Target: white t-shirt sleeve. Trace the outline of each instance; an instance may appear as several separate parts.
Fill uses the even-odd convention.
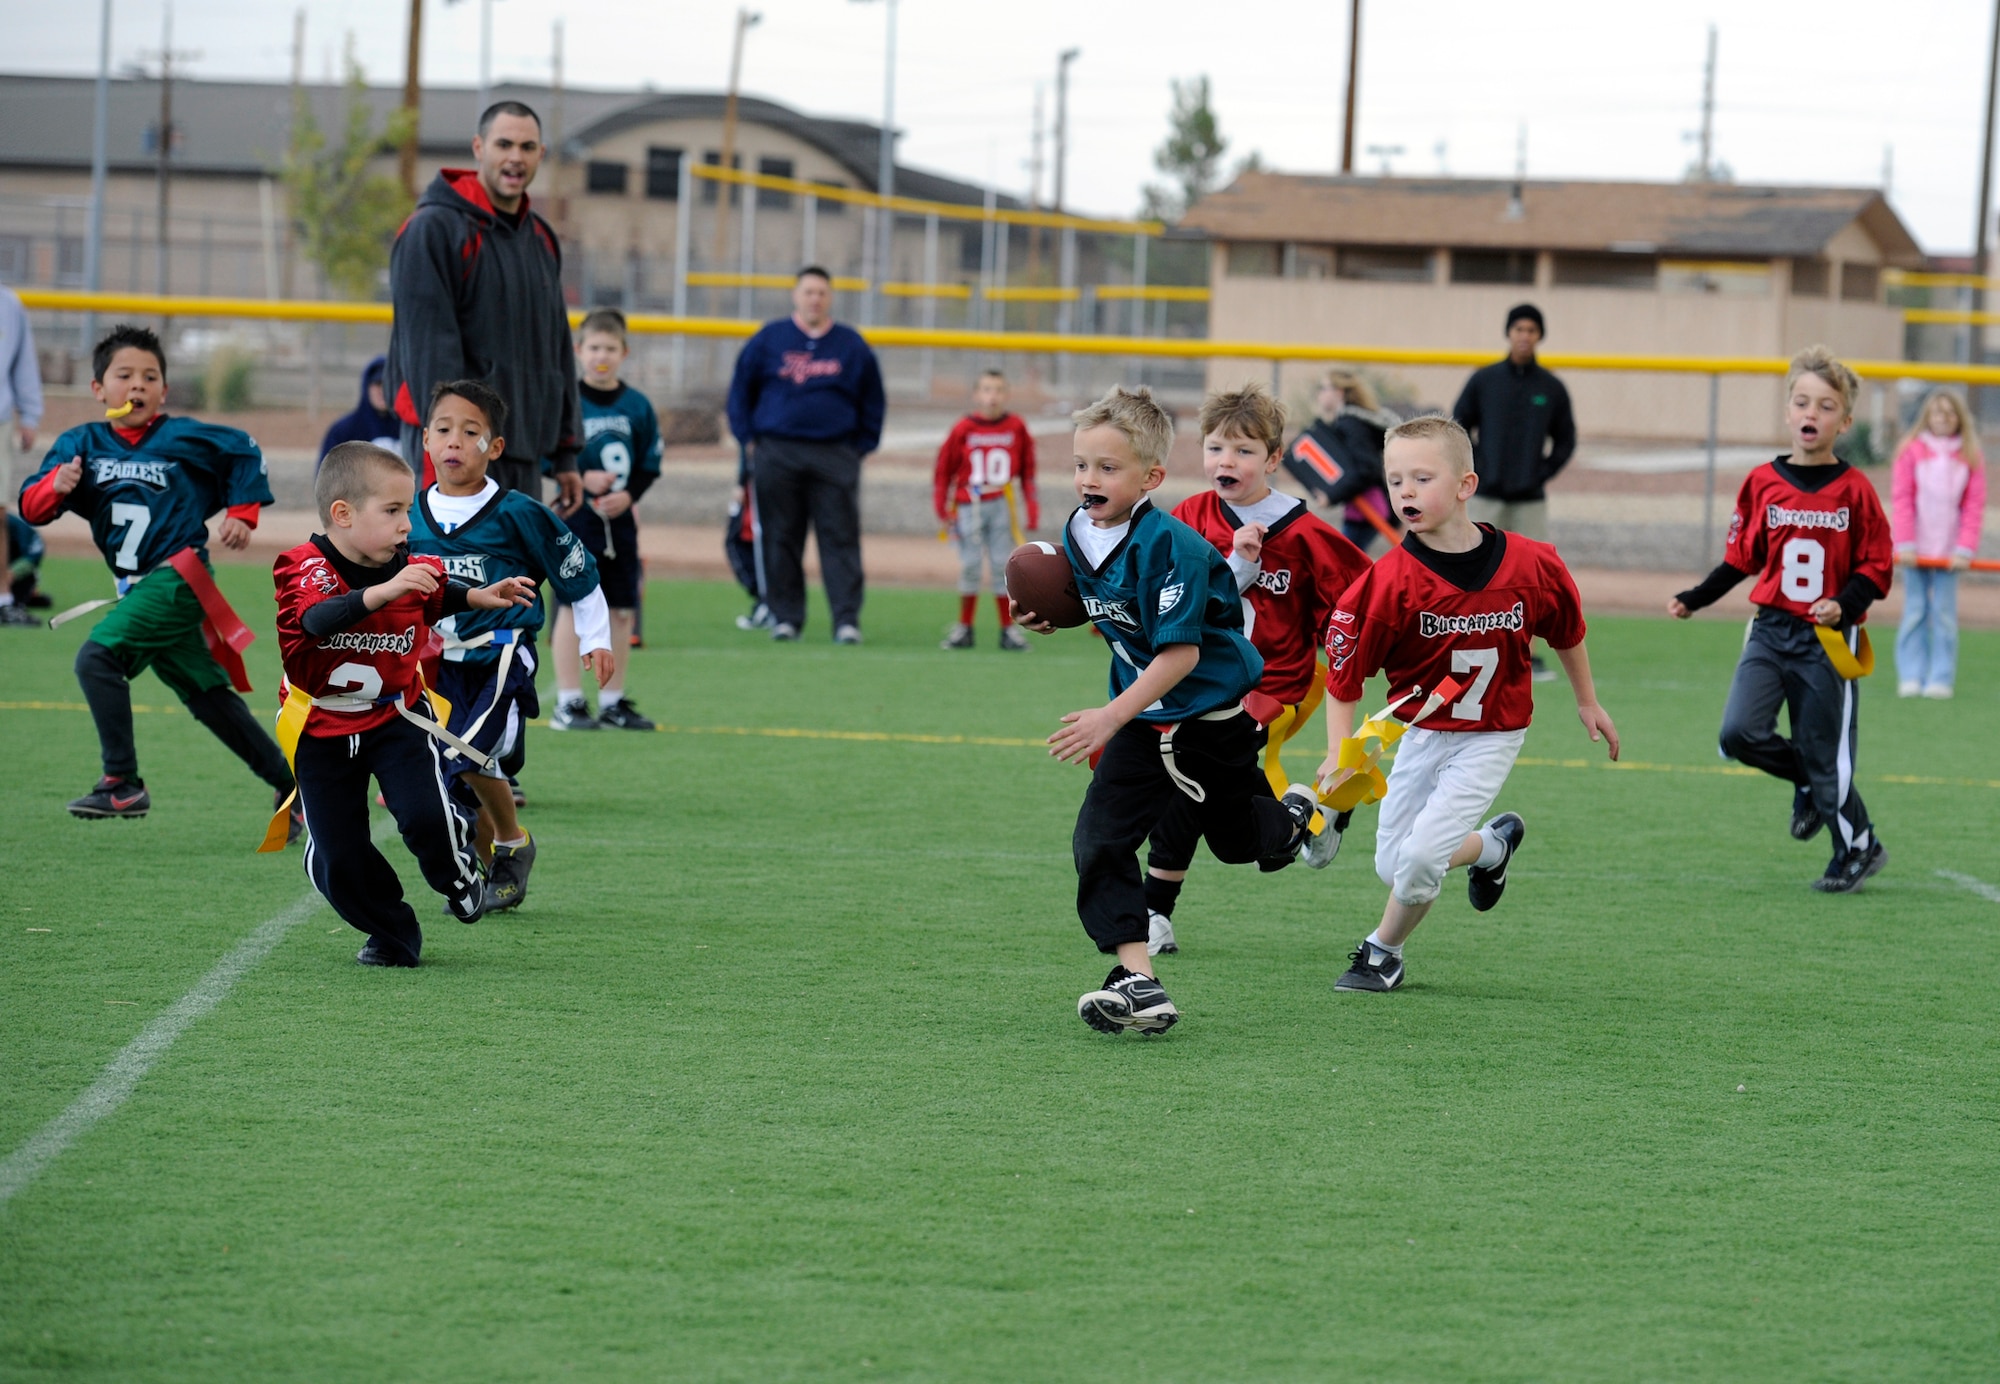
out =
[[[572,609],[580,653],[585,656],[598,649],[612,649],[608,604],[601,587],[596,587],[585,597],[574,603]]]
[[[1235,553],[1227,557],[1227,562],[1234,577],[1239,596],[1248,592],[1256,583],[1261,572],[1261,562],[1253,562]]]

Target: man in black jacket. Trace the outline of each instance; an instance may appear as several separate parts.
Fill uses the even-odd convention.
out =
[[[526,193],[544,154],[539,118],[530,107],[505,100],[483,112],[472,147],[477,169],[442,169],[396,237],[390,263],[393,321],[385,380],[392,406],[403,425],[401,450],[428,484],[421,443],[422,412],[436,383],[469,377],[488,384],[508,403],[510,419],[506,453],[489,472],[503,490],[522,490],[539,500],[541,463],[549,462],[561,491],[556,511],[568,515],[581,505],[582,489],[576,462],[581,436],[574,358],[562,285],[560,244],[548,223],[530,209]]]
[[[1515,306],[1507,316],[1508,357],[1473,373],[1454,406],[1453,417],[1472,435],[1479,486],[1467,509],[1471,519],[1540,541],[1549,540],[1545,484],[1563,469],[1575,451],[1576,431],[1568,393],[1559,379],[1537,362],[1536,351],[1545,333],[1541,311],[1530,303]],[[1548,681],[1556,675],[1538,655],[1533,660],[1535,680]]]

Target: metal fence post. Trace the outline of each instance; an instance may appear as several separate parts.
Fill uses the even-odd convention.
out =
[[[737,314],[739,319],[750,320],[754,313],[754,288],[749,281],[755,272],[755,223],[758,199],[758,189],[746,185],[743,190],[740,240],[739,271],[745,280],[739,285]]]
[[[1132,303],[1130,317],[1130,334],[1136,337],[1144,335],[1144,322],[1145,302],[1143,294],[1147,281],[1149,238],[1143,234],[1138,234],[1134,236],[1133,273],[1133,285],[1136,291]]]
[[[1709,402],[1703,510],[1702,562],[1707,563],[1713,559],[1713,516],[1717,477],[1717,461],[1719,418],[1719,393],[1720,375],[1712,372],[1709,378]]]
[[[691,241],[693,210],[693,177],[691,160],[683,154],[678,172],[672,303],[673,316],[684,320],[688,312],[688,278],[690,271]],[[676,401],[685,399],[686,377],[687,336],[676,333],[673,346],[671,371],[672,387]]]
[[[995,296],[986,329],[997,332],[1006,330],[1006,304],[1004,298],[996,296],[1003,293],[1007,283],[1009,251],[1011,227],[1003,224],[998,227],[991,291]]]
[[[938,285],[939,217],[934,212],[926,216],[924,250],[926,295],[923,302],[921,321],[926,330],[936,328],[937,290]],[[920,394],[927,402],[931,394],[933,380],[934,358],[933,348],[927,345],[922,350],[920,372]]]
[[[814,263],[816,259],[816,248],[817,196],[809,193],[804,196],[802,216],[802,242],[800,268]]]
[[[869,205],[863,207],[862,256],[862,272],[868,287],[863,293],[862,312],[862,325],[873,325],[876,320],[875,308],[878,296],[879,285],[876,281],[879,262],[875,244],[881,219],[877,206]]]

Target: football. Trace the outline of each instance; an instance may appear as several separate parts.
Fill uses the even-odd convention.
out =
[[[1032,541],[1017,547],[1007,561],[1005,574],[1008,593],[1021,611],[1033,612],[1060,629],[1085,625],[1089,618],[1080,599],[1069,560],[1062,549],[1048,542]]]

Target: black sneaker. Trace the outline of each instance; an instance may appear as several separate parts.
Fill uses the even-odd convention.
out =
[[[1001,650],[1007,652],[1024,652],[1033,647],[1018,627],[1010,624],[1002,627],[999,643]]]
[[[284,806],[285,800],[289,795],[292,799],[287,831],[286,845],[296,844],[305,830],[305,820],[302,802],[296,795],[296,789],[292,790],[279,790],[274,792],[274,812]]]
[[[551,729],[560,731],[571,730],[589,731],[600,729],[600,720],[592,716],[585,701],[580,697],[561,701],[551,716],[549,723]]]
[[[1531,655],[1531,681],[1538,683],[1552,682],[1557,679],[1557,672],[1547,664],[1546,660],[1539,656]]]
[[[1809,840],[1818,833],[1823,824],[1823,819],[1815,804],[1809,785],[1800,785],[1795,788],[1789,828],[1790,834],[1794,839],[1802,841]]]
[[[953,626],[946,638],[941,642],[939,648],[947,650],[967,650],[975,647],[974,629],[968,624],[958,624]]]
[[[1525,825],[1520,815],[1510,812],[1499,815],[1487,824],[1505,843],[1505,854],[1497,866],[1485,869],[1475,865],[1468,870],[1468,896],[1473,909],[1483,912],[1492,909],[1500,899],[1506,886],[1509,863],[1525,838]]]
[[[528,877],[536,856],[535,844],[531,836],[523,845],[516,847],[495,845],[485,892],[485,912],[508,911],[518,907],[525,899]]]
[[[117,776],[105,775],[90,792],[68,804],[68,812],[80,819],[97,819],[114,818],[135,819],[144,818],[150,810],[150,797],[141,779],[127,779]]]
[[[650,732],[656,729],[655,723],[641,714],[629,699],[620,698],[613,706],[600,708],[597,719],[600,725],[608,728]]]
[[[465,892],[447,901],[445,908],[446,915],[468,925],[477,923],[489,909],[487,874],[482,870]]]
[[[43,620],[31,609],[17,601],[0,608],[0,625],[7,625],[25,627],[39,627]]]
[[[1826,893],[1845,893],[1857,891],[1865,881],[1881,870],[1887,863],[1887,852],[1877,836],[1872,833],[1867,847],[1846,850],[1835,856],[1822,876],[1812,882],[1813,889]]]
[[[1374,946],[1365,940],[1349,955],[1350,967],[1335,983],[1336,991],[1361,992],[1387,992],[1400,987],[1404,979],[1404,969],[1401,957]]]
[[[1178,1021],[1178,1012],[1157,979],[1129,971],[1121,965],[1114,967],[1107,977],[1104,988],[1084,994],[1078,1001],[1078,1015],[1091,1027],[1101,1032],[1115,1034],[1131,1028],[1147,1035],[1162,1032]]]
[[[419,964],[418,959],[394,944],[385,942],[379,937],[372,936],[356,956],[357,963],[367,966],[402,968],[416,968]]]

